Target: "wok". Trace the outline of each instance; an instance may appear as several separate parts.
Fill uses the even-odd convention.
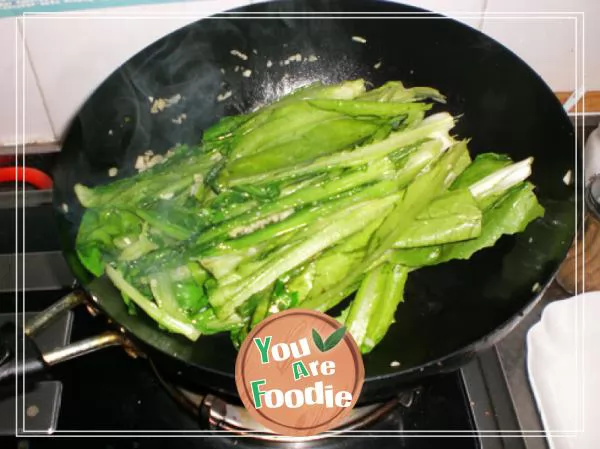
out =
[[[383,341],[364,358],[366,377],[360,400],[362,404],[393,396],[400,388],[440,372],[454,370],[507,334],[537,302],[565,256],[574,234],[574,188],[562,182],[566,172],[574,169],[574,132],[568,117],[548,86],[530,67],[503,46],[467,25],[412,7],[377,1],[340,0],[324,1],[294,0],[255,4],[195,22],[153,43],[116,70],[88,99],[69,129],[54,175],[54,202],[65,258],[88,298],[88,304],[109,317],[108,333],[41,356],[34,349],[32,363],[16,366],[7,363],[2,369],[4,378],[25,370],[34,371],[103,346],[122,343],[146,354],[165,371],[179,374],[178,381],[235,398],[237,394],[234,378],[235,350],[227,334],[202,337],[195,343],[162,331],[142,313],[129,315],[117,290],[104,277],[94,281],[78,261],[73,246],[82,210],[73,194],[74,183],[94,185],[109,181],[108,168],[119,167],[119,177],[134,173],[135,158],[147,150],[162,154],[177,143],[199,143],[203,130],[225,115],[245,112],[273,100],[299,86],[318,80],[331,83],[360,77],[377,86],[389,80],[400,80],[407,85],[434,86],[448,97],[444,109],[460,117],[455,133],[469,138],[472,155],[489,151],[506,153],[516,160],[534,156],[532,181],[546,214],[517,236],[503,237],[494,247],[477,253],[470,260],[447,263],[410,274],[405,301],[397,310],[396,321]],[[82,301],[75,293],[36,320],[26,330],[29,336],[57,313]],[[151,113],[151,99],[174,98],[180,100],[159,114]],[[230,90],[232,94],[226,101],[217,101],[216,95]],[[291,56],[299,53],[304,61],[284,62]],[[246,61],[230,53],[236,49],[249,57]],[[180,125],[173,122],[184,112],[187,117]],[[366,44],[352,40],[352,36],[364,37]],[[241,76],[242,69],[253,71],[249,77]]]

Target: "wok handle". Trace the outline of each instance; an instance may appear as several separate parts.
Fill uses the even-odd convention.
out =
[[[43,329],[65,312],[84,302],[84,293],[77,290],[68,294],[38,314],[27,323],[25,329],[25,334],[31,337]]]
[[[15,382],[15,378],[24,373],[30,374],[34,379],[46,372],[46,366],[38,347],[31,337],[22,334],[13,323],[7,323],[0,328],[0,386],[8,385]],[[23,337],[22,359],[17,362],[15,349],[19,338]]]
[[[16,327],[13,323],[8,323],[0,328],[0,386],[8,385],[15,382],[15,378],[26,374],[28,383],[42,380],[50,367],[62,362],[106,347],[126,344],[123,338],[119,332],[110,331],[72,343],[66,346],[45,353],[41,352],[32,337],[62,314],[84,302],[84,292],[76,291],[67,295],[40,313],[27,324],[24,330]],[[22,337],[24,344],[17,357],[16,349]]]

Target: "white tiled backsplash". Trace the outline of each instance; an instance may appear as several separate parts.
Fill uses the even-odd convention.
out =
[[[204,0],[92,10],[43,16],[27,17],[20,25],[15,18],[0,19],[0,37],[6,57],[0,60],[0,147],[14,144],[23,134],[21,117],[25,117],[25,143],[59,142],[72,118],[91,92],[119,65],[150,43],[174,30],[209,14],[252,2],[248,0]],[[448,15],[483,31],[508,47],[533,67],[555,91],[573,91],[583,78],[575,79],[575,32],[582,36],[581,30],[576,30],[575,21],[564,18],[568,13],[552,18],[521,14],[531,12],[585,12],[586,21],[585,36],[585,81],[587,90],[600,90],[600,26],[593,21],[600,18],[600,0],[453,0],[407,0],[403,2]],[[15,112],[23,92],[22,80],[15,78],[24,72],[25,110]],[[25,39],[25,56],[19,43],[23,35]],[[509,19],[506,13],[516,13]],[[140,15],[149,17],[139,20]]]
[[[49,142],[54,140],[54,134],[42,100],[43,97],[38,87],[30,61],[24,54],[22,44],[17,45],[18,30],[16,21],[12,19],[5,19],[0,21],[0,42],[2,42],[4,57],[0,58],[0,146],[13,143],[17,140],[15,136],[21,136],[23,131],[22,116],[26,117],[25,126],[28,142]],[[23,97],[25,101],[23,112],[22,103]]]

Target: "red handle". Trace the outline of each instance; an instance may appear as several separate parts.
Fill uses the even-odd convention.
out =
[[[29,167],[16,167],[0,167],[0,182],[16,182],[14,181],[24,182],[33,186],[39,189],[51,189],[53,184],[52,179],[43,172],[37,169]]]

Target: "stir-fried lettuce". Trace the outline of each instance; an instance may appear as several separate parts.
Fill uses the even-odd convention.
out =
[[[384,338],[404,297],[404,286],[411,270],[456,259],[467,259],[476,252],[493,245],[504,235],[519,233],[544,213],[527,178],[531,175],[532,158],[516,162],[504,155],[486,153],[471,159],[467,142],[451,135],[456,119],[444,111],[426,116],[433,102],[444,103],[444,96],[431,87],[408,88],[395,80],[368,92],[362,79],[331,85],[315,83],[248,114],[224,118],[203,133],[203,142],[197,147],[182,146],[171,150],[161,162],[138,174],[95,187],[77,185],[74,192],[85,209],[76,242],[79,257],[87,269],[98,277],[105,273],[119,290],[132,313],[142,310],[168,332],[181,334],[195,342],[201,335],[230,331],[233,343],[239,345],[251,329],[270,314],[297,307],[328,311],[349,297],[353,298],[337,319],[346,325],[364,354],[370,351]]]

